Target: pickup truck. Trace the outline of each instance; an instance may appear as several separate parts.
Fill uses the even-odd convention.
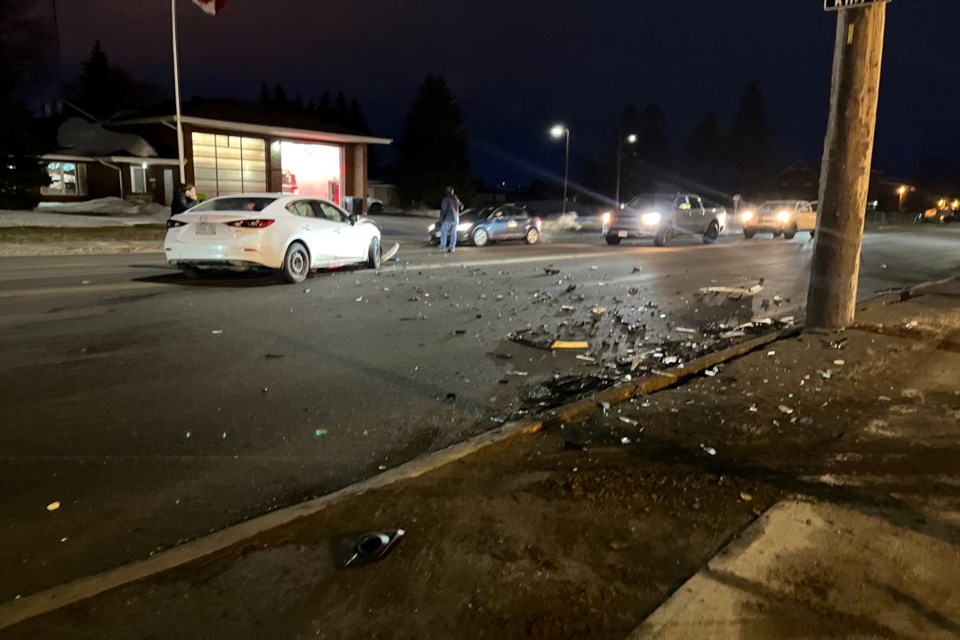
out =
[[[809,232],[812,238],[815,233],[817,222],[817,208],[815,202],[800,200],[774,200],[765,202],[755,209],[748,208],[740,214],[744,237],[748,240],[758,233],[772,233],[774,238],[782,235],[785,239],[790,240],[794,238],[798,232]]]
[[[685,235],[700,236],[705,244],[711,244],[716,241],[726,224],[726,211],[721,207],[705,207],[700,196],[693,194],[645,194],[636,196],[619,209],[604,215],[602,232],[608,244],[617,246],[623,239],[642,238],[652,238],[655,246],[664,246],[672,238]]]

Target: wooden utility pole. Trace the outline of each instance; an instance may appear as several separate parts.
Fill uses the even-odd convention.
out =
[[[829,121],[822,164],[819,191],[819,214],[808,294],[806,324],[809,329],[831,330],[844,328],[853,323],[856,300],[863,229],[870,178],[881,70],[886,10],[886,3],[842,9],[838,14]]]

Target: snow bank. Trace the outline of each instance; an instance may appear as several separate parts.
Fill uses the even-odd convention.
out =
[[[145,216],[164,220],[170,216],[170,208],[153,202],[142,202],[112,197],[108,197],[80,202],[42,202],[36,207],[36,212],[72,214],[93,214],[105,216]]]

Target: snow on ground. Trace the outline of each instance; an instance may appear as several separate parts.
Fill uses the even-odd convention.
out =
[[[170,214],[169,207],[157,204],[123,200],[111,197],[82,202],[66,203],[41,203],[34,211],[22,210],[0,210],[0,227],[32,227],[79,228],[124,227],[151,224],[164,224]]]

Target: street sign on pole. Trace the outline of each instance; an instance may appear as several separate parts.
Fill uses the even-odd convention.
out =
[[[892,0],[824,0],[824,11],[837,11],[845,9],[864,7],[870,5],[890,2]]]

